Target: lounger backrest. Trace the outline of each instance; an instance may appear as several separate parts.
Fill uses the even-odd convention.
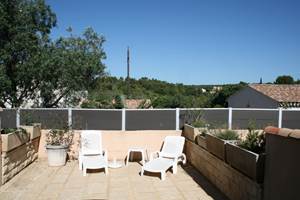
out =
[[[85,130],[81,132],[81,149],[83,154],[88,153],[86,154],[93,152],[97,152],[101,153],[102,151],[102,136],[101,131],[89,130]]]
[[[181,136],[167,136],[164,141],[164,144],[161,152],[163,156],[164,155],[168,155],[179,156],[182,154],[184,146],[185,138]]]

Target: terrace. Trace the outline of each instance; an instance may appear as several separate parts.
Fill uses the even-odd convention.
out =
[[[277,194],[277,198],[294,199],[298,196],[295,188],[299,183],[299,173],[296,169],[300,166],[296,154],[299,150],[299,132],[286,129],[271,128],[267,129],[266,158],[263,169],[263,181],[258,178],[258,169],[255,162],[255,170],[250,173],[234,166],[230,163],[230,152],[224,152],[226,158],[221,158],[208,148],[209,142],[205,140],[205,146],[201,146],[196,128],[183,125],[192,118],[188,109],[140,110],[115,110],[47,109],[25,109],[17,110],[5,109],[0,114],[2,127],[12,128],[30,124],[34,122],[40,122],[43,126],[31,129],[27,127],[30,133],[29,138],[7,136],[2,134],[1,177],[3,184],[0,188],[0,199],[228,199],[276,199],[275,185],[282,180],[287,181],[286,188],[282,186],[280,190],[281,196]],[[141,165],[137,162],[130,162],[129,166],[116,169],[109,169],[109,175],[105,176],[102,170],[92,170],[85,178],[78,168],[77,158],[78,154],[79,137],[82,129],[102,130],[103,144],[104,148],[108,150],[109,160],[115,159],[124,160],[128,149],[132,147],[142,147],[146,149],[146,157],[152,152],[160,149],[164,138],[169,135],[182,135],[186,137],[185,152],[189,164],[180,166],[177,174],[173,174],[169,170],[165,181],[161,181],[157,174],[148,174],[140,177]],[[202,115],[208,123],[218,125],[222,128],[237,129],[242,135],[249,121],[255,119],[258,129],[271,125],[279,127],[299,128],[299,109],[229,109],[202,109]],[[73,143],[70,149],[69,160],[64,167],[48,167],[45,146],[45,135],[51,128],[61,128],[65,124],[72,125],[74,132]],[[285,173],[275,176],[277,170],[286,168]]]
[[[87,177],[83,177],[81,172],[78,168],[77,162],[68,162],[66,166],[62,167],[51,168],[47,166],[47,162],[41,161],[36,161],[24,170],[0,189],[0,193],[1,199],[144,199],[142,200],[151,199],[204,199],[226,199],[226,197],[210,183],[198,172],[192,166],[187,166],[178,170],[178,174],[174,176],[170,173],[167,174],[167,180],[161,181],[157,176],[145,176],[141,177],[139,173],[141,166],[136,163],[130,163],[128,167],[123,167],[119,169],[111,169],[109,177],[98,171],[94,173],[90,173]]]

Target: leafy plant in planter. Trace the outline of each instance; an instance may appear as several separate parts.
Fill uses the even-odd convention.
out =
[[[7,134],[13,132],[14,132],[18,129],[14,128],[5,128],[1,129],[1,134]]]
[[[224,130],[222,131],[220,130],[216,132],[215,133],[214,135],[218,138],[224,140],[239,140],[239,136],[236,131],[230,130]]]
[[[26,130],[22,128],[17,128],[19,129],[15,128],[5,128],[1,129],[1,134],[6,134],[18,131],[18,129],[21,133],[25,134],[26,132]]]
[[[251,130],[247,135],[245,140],[241,141],[239,144],[239,146],[250,151],[258,154],[266,152],[265,151],[265,134],[258,131]]]
[[[237,169],[252,179],[260,183],[263,182],[264,167],[265,153],[264,155],[265,149],[265,133],[261,132],[248,128],[249,132],[245,139],[245,140],[239,142],[238,145],[231,144],[227,144],[226,148],[227,162],[233,167]]]
[[[205,134],[207,133],[208,125],[204,119],[202,117],[203,111],[201,110],[187,110],[184,116],[185,125],[184,128],[184,136],[191,141],[196,143],[198,144],[200,143],[196,141],[200,139],[199,138],[200,136],[201,144],[204,143],[205,143]]]
[[[66,161],[67,153],[69,147],[72,143],[73,137],[73,131],[72,131],[68,128],[64,129],[51,129],[46,135],[46,146],[48,157],[48,162],[49,166],[60,166],[65,165]]]
[[[214,134],[207,134],[206,138],[207,148],[209,152],[210,152],[219,158],[223,160],[226,160],[225,147],[226,143],[236,143],[238,139],[239,141],[239,136],[236,131],[230,130],[217,130],[212,133]]]
[[[192,125],[193,126],[194,126],[196,130],[197,128],[197,133],[195,137],[195,140],[196,144],[197,144],[205,149],[206,149],[206,135],[209,131],[209,125],[206,121],[201,118],[199,119],[198,120],[193,122]]]

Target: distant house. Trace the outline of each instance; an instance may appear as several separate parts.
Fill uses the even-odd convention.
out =
[[[151,100],[149,99],[125,99],[125,100],[124,104],[125,108],[131,109],[146,108],[152,108],[151,104]]]
[[[236,108],[265,108],[292,107],[300,107],[300,85],[287,85],[265,84],[249,84],[249,85],[232,95],[228,99],[228,106]]]

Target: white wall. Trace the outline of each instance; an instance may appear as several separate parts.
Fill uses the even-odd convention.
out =
[[[229,107],[238,108],[277,108],[279,107],[278,102],[277,102],[269,97],[264,95],[261,93],[249,87],[245,87],[245,88],[232,95],[232,96],[228,98],[228,105]]]

